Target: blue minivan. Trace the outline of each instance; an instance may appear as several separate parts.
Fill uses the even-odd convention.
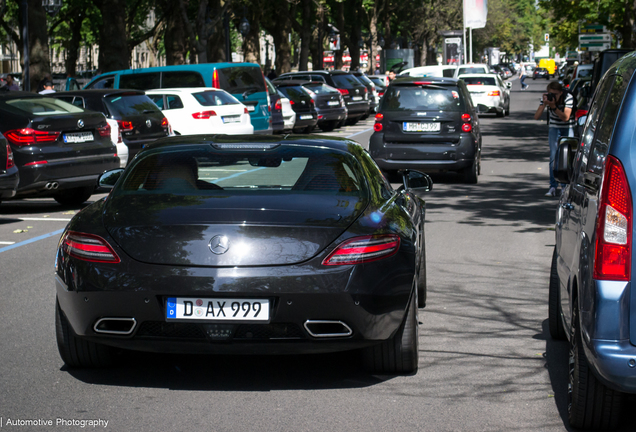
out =
[[[88,89],[101,89],[106,88],[143,90],[165,88],[202,87],[213,87],[222,89],[230,93],[248,108],[255,134],[272,134],[272,129],[269,97],[264,76],[259,65],[252,63],[206,63],[201,64],[177,65],[123,70],[108,72],[94,78],[83,88]]]

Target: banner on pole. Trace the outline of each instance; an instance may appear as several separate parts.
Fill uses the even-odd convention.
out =
[[[487,0],[463,0],[463,5],[464,27],[475,29],[483,28],[486,26],[488,9],[487,8]]]

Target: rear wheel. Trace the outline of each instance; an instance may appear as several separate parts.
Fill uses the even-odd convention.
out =
[[[505,109],[502,108],[501,110],[496,112],[496,116],[499,117],[504,117],[505,113]]]
[[[53,198],[59,203],[63,205],[79,205],[83,203],[89,199],[93,192],[94,188],[93,186],[86,186],[88,187],[83,187],[67,189],[61,191],[56,194]]]
[[[329,132],[334,130],[336,127],[338,122],[331,120],[333,121],[328,121],[324,122],[320,125],[320,129],[325,132]]]
[[[113,350],[111,347],[80,339],[75,334],[63,312],[61,310],[59,303],[56,298],[55,324],[57,344],[60,356],[66,365],[70,367],[84,368],[95,367],[103,367],[110,366],[113,362]]]
[[[478,155],[476,156],[471,165],[460,172],[462,179],[465,183],[472,184],[478,184],[479,161]]]
[[[363,361],[365,369],[373,373],[386,374],[413,374],[417,372],[418,368],[418,329],[417,310],[416,306],[418,294],[414,293],[409,303],[406,316],[402,324],[395,335],[390,339],[372,347],[366,348],[362,351]]]
[[[345,125],[354,125],[358,122],[359,118],[354,118],[356,119],[349,119],[345,121]]]
[[[590,369],[589,364],[585,356],[578,315],[578,307],[576,303],[573,308],[569,356],[568,415],[570,426],[577,429],[596,430],[616,429],[619,423],[622,409],[623,397],[622,393],[608,388],[598,380]]]
[[[308,134],[312,132],[314,130],[315,126],[315,125],[313,126],[307,126],[303,131],[303,133]]]
[[[549,286],[549,329],[551,337],[556,340],[566,340],[566,335],[562,319],[562,309],[560,303],[560,294],[559,281],[557,271],[557,261],[556,246],[553,253],[551,268]]]

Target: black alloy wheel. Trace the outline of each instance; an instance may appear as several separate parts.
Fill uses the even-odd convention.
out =
[[[556,245],[553,252],[549,283],[549,329],[552,339],[557,340],[565,340],[567,339],[565,330],[562,319],[562,310],[560,302],[560,293],[559,280],[557,272],[557,260]]]
[[[580,328],[578,305],[575,297],[573,308],[570,338],[569,361],[568,408],[569,425],[577,429],[590,430],[612,430],[617,428],[620,420],[623,402],[623,394],[607,387],[599,381],[591,370],[588,362],[585,356]]]

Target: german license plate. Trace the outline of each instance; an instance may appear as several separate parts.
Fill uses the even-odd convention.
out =
[[[341,104],[337,101],[329,101],[327,102],[328,106],[337,106]]]
[[[80,143],[94,141],[94,137],[92,132],[79,132],[77,133],[68,133],[63,135],[63,139],[65,143]]]
[[[314,117],[311,115],[301,115],[300,118],[302,120],[312,119]]]
[[[255,106],[253,105],[248,105],[246,106],[249,112],[254,112],[255,110]]]
[[[403,122],[403,131],[408,132],[438,132],[441,128],[441,124],[437,122]]]
[[[224,116],[226,117],[222,117],[224,123],[238,123],[241,121],[240,116]]]
[[[166,305],[166,319],[219,321],[268,321],[270,313],[270,302],[266,299],[215,298],[178,298],[168,298]]]
[[[352,96],[352,101],[361,101],[363,99],[362,96]]]

